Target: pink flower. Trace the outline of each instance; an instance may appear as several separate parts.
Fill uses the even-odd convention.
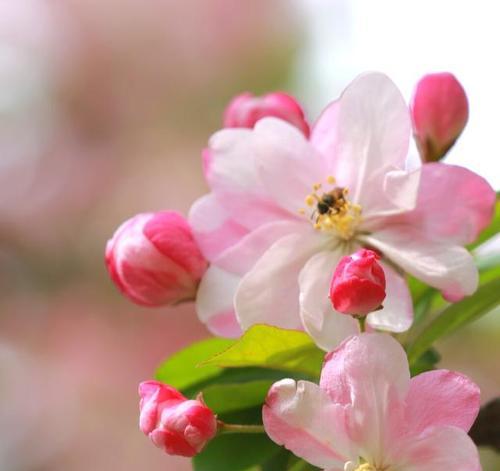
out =
[[[403,348],[388,334],[362,334],[345,340],[337,349],[326,356],[319,386],[310,382],[285,379],[274,384],[269,391],[263,411],[264,426],[270,438],[316,466],[329,471],[440,471],[444,470],[465,471],[477,471],[481,469],[476,448],[467,433],[479,411],[479,388],[464,375],[445,370],[430,371],[410,379],[407,360]]]
[[[367,315],[367,324],[374,328],[398,332],[407,330],[412,323],[413,306],[403,272],[407,272],[456,299],[472,294],[477,288],[478,274],[472,257],[465,248],[491,220],[496,197],[492,188],[483,178],[464,168],[440,163],[427,164],[414,171],[405,169],[411,129],[409,110],[398,89],[384,74],[371,73],[360,76],[322,114],[312,129],[310,139],[287,122],[274,118],[263,118],[251,129],[225,129],[212,136],[209,143],[212,160],[208,181],[212,193],[195,202],[189,216],[194,235],[210,265],[201,282],[196,301],[199,317],[215,334],[235,335],[255,324],[262,323],[293,329],[305,329],[320,347],[330,350],[348,336],[358,332],[357,320],[334,311],[328,296],[332,270],[343,257],[363,247],[372,247],[381,254],[380,264],[385,271],[387,296],[383,308]]]
[[[381,257],[372,250],[361,249],[351,255],[343,257],[340,261],[335,270],[330,287],[330,296],[334,309],[338,312],[358,316],[365,316],[371,312],[382,306],[382,302],[386,296],[385,288],[386,284],[384,272],[378,261]]]
[[[148,436],[157,447],[163,449],[167,454],[192,457],[201,451],[207,442],[213,438],[217,431],[217,422],[214,413],[205,405],[201,399],[189,400],[178,391],[170,386],[154,381],[146,381],[139,384],[140,406],[140,430]]]
[[[414,94],[411,107],[415,137],[423,160],[427,162],[438,161],[448,152],[462,132],[468,120],[468,102],[466,94],[460,82],[450,73],[445,72],[426,75],[418,82]]]
[[[224,113],[224,127],[229,128],[253,128],[258,121],[265,117],[275,117],[283,120],[298,128],[306,137],[309,136],[309,125],[305,119],[303,110],[296,100],[292,97],[282,92],[276,92],[267,94],[261,97],[257,97],[248,92],[239,95],[232,99]]]
[[[178,213],[169,211],[139,214],[123,223],[108,242],[106,248],[105,259],[109,274],[120,291],[135,303],[148,306],[158,306],[168,304],[175,304],[195,297],[198,284],[207,267],[207,263],[194,240],[189,223]]]

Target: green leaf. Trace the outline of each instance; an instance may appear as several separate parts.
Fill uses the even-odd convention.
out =
[[[411,366],[417,361],[425,351],[429,349],[436,340],[443,336],[453,332],[459,328],[472,322],[487,313],[500,304],[500,276],[486,283],[479,287],[475,294],[455,304],[451,305],[443,311],[441,315],[436,318],[427,326],[422,331],[407,348],[408,357]]]
[[[202,361],[231,346],[235,342],[232,340],[217,338],[211,338],[196,343],[176,353],[166,360],[158,369],[156,373],[156,378],[161,381],[181,390],[221,374],[222,369],[215,366],[197,367]]]
[[[441,355],[434,348],[430,348],[430,349],[423,353],[418,359],[410,368],[410,372],[412,377],[424,372],[429,371],[435,369],[435,365],[440,361]]]
[[[282,449],[270,440],[265,434],[257,434],[253,435],[245,434],[229,434],[218,436],[210,442],[202,452],[193,458],[193,467],[194,471],[242,471],[257,465],[261,465],[280,453]]]
[[[265,325],[255,325],[245,332],[239,340],[224,351],[203,362],[202,365],[206,365],[222,367],[237,367],[254,366],[266,368],[273,368],[302,373],[315,377],[319,376],[325,352],[315,346],[310,337],[302,331],[287,330]]]
[[[203,396],[207,405],[218,414],[231,412],[240,410],[263,404],[268,391],[275,380],[258,380],[240,383],[220,384],[214,384],[203,389]]]

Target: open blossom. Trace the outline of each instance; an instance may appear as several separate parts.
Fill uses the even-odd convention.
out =
[[[135,303],[148,306],[158,306],[168,304],[174,304],[187,300],[194,299],[199,282],[208,265],[193,237],[190,226],[183,216],[173,211],[161,211],[163,212],[138,214],[121,225],[107,244],[105,257],[107,268],[112,279],[121,292]]]
[[[388,334],[362,334],[348,339],[326,357],[319,386],[311,382],[286,379],[275,383],[269,391],[263,411],[264,426],[270,437],[310,463],[328,471],[477,471],[481,469],[475,445],[467,434],[478,413],[480,404],[478,387],[465,376],[446,370],[429,371],[410,379],[407,360],[403,348]]]
[[[190,401],[174,388],[155,381],[146,381],[139,384],[140,406],[140,430],[148,436],[157,447],[163,449],[167,454],[192,457],[201,451],[207,442],[215,436],[217,429],[217,423],[215,415],[200,399]]]
[[[450,73],[445,72],[426,75],[418,82],[414,94],[411,107],[415,137],[421,155],[424,161],[429,162],[436,161],[442,158],[453,145],[463,130],[467,122],[469,110],[467,96],[460,82]]]
[[[340,261],[335,270],[330,287],[330,298],[335,310],[342,313],[359,316],[364,316],[381,307],[383,301],[386,296],[385,289],[386,285],[384,271],[377,261],[381,258],[377,253],[371,250],[361,249],[351,255],[343,257]]]
[[[288,122],[303,132],[305,136],[309,136],[309,126],[305,118],[304,113],[301,107],[294,98],[287,94],[282,92],[278,92],[270,93],[260,97],[255,96],[248,92],[239,95],[231,100],[224,113],[224,127],[235,128],[233,127],[252,128],[261,119],[265,117],[276,117]]]
[[[285,121],[274,118],[263,118],[251,129],[225,129],[212,136],[209,146],[213,161],[207,179],[212,191],[192,205],[189,218],[201,250],[211,264],[201,282],[197,297],[197,309],[200,319],[218,335],[235,335],[254,324],[264,323],[286,328],[305,328],[320,347],[330,350],[346,337],[358,332],[357,321],[333,310],[328,295],[332,271],[342,257],[364,247],[375,248],[382,256],[380,263],[385,272],[387,296],[381,309],[367,315],[367,324],[375,328],[398,332],[407,330],[412,323],[413,307],[403,271],[442,291],[452,301],[471,294],[477,289],[478,275],[472,257],[465,248],[491,220],[495,199],[495,192],[483,178],[462,167],[437,163],[426,164],[411,172],[405,168],[411,129],[409,109],[397,88],[384,74],[372,73],[360,76],[350,84],[338,100],[327,107],[313,127],[309,138]]]

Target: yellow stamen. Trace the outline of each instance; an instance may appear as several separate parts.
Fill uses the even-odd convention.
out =
[[[307,206],[312,207],[315,203],[316,201],[313,195],[311,194],[305,198],[305,202]]]
[[[327,179],[327,183],[331,185],[335,184],[336,180],[333,176],[328,176]]]

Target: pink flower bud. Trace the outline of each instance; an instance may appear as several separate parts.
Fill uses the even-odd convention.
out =
[[[224,113],[224,127],[234,127],[253,128],[257,121],[265,117],[276,117],[286,121],[293,125],[303,132],[307,138],[309,135],[309,125],[305,119],[303,110],[294,98],[282,92],[276,92],[257,97],[249,93],[244,93],[237,96],[229,103]]]
[[[183,216],[173,211],[163,211],[163,212],[139,214],[123,223],[108,242],[106,247],[105,260],[111,278],[124,295],[137,304],[149,306],[158,306],[168,304],[175,304],[195,297],[198,284],[207,267],[207,263],[193,238],[190,226]]]
[[[330,298],[335,310],[342,313],[359,316],[364,316],[380,307],[386,295],[385,288],[386,286],[385,275],[383,270],[377,260],[381,258],[377,253],[371,250],[361,249],[350,256],[346,256],[342,258],[337,266],[332,279],[330,289]]]
[[[201,451],[207,442],[213,438],[217,431],[217,420],[213,412],[204,404],[202,399],[188,400],[178,391],[170,386],[154,381],[146,381],[139,384],[140,406],[140,421],[139,425],[142,432],[148,436],[157,447],[163,449],[167,454],[192,457]]]
[[[450,73],[437,73],[424,76],[417,84],[412,101],[411,109],[415,136],[422,159],[426,162],[436,161],[441,159],[453,145],[463,130],[468,120],[468,102],[466,94],[460,82]]]

